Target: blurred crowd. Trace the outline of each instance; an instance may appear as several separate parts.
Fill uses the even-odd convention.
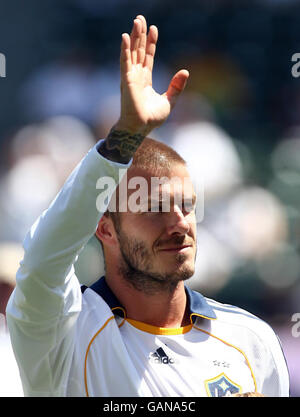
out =
[[[42,44],[33,52],[38,55],[32,66],[25,62],[22,79],[17,79],[13,88],[14,103],[4,122],[0,116],[0,364],[10,369],[11,382],[0,380],[0,396],[23,395],[4,319],[6,302],[15,284],[15,274],[22,256],[22,242],[30,227],[52,200],[74,167],[98,139],[105,137],[117,119],[120,107],[118,55],[121,32],[130,31],[130,22],[137,13],[144,13],[149,22],[158,25],[160,35],[153,84],[157,91],[164,92],[175,69],[187,68],[191,75],[187,88],[167,123],[150,135],[170,145],[180,153],[187,162],[197,191],[200,204],[204,201],[204,218],[198,225],[198,246],[195,275],[187,282],[192,288],[216,300],[244,308],[268,322],[279,336],[289,366],[292,396],[300,396],[300,336],[292,332],[292,315],[300,310],[300,81],[291,76],[291,55],[300,51],[300,36],[298,28],[300,5],[299,1],[254,1],[250,2],[220,1],[187,1],[180,5],[170,1],[148,1],[142,6],[135,0],[118,0],[103,2],[92,0],[65,0],[47,15],[47,4],[36,6],[50,31],[43,32]],[[81,282],[89,285],[101,276],[101,246],[93,237],[76,262],[76,271]],[[45,58],[45,49],[51,58]],[[0,89],[6,79],[0,81]]]

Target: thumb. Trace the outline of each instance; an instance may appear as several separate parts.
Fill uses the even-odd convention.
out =
[[[189,77],[189,72],[186,70],[179,70],[173,77],[170,83],[167,91],[165,94],[170,103],[171,107],[172,108],[173,108],[175,104],[178,97],[184,89],[186,85],[188,77]]]

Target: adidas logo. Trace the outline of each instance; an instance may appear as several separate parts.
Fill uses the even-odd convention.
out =
[[[151,353],[149,359],[152,363],[161,364],[173,364],[177,362],[172,358],[169,357],[165,352],[162,347],[159,347],[155,352]]]

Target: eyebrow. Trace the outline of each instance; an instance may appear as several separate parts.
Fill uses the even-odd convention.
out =
[[[158,199],[154,198],[156,199],[151,198],[151,196],[148,196],[148,200],[147,201],[151,203],[152,202],[156,202],[156,203],[165,201],[162,197],[161,192]],[[196,193],[193,193],[192,198],[186,197],[184,195],[183,200],[184,201],[192,201],[193,204],[195,204],[197,200],[197,196]],[[172,201],[174,200],[174,196],[171,196],[170,199],[170,201]]]

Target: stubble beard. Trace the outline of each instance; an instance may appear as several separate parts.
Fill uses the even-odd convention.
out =
[[[184,281],[190,278],[194,274],[194,269],[187,265],[183,265],[187,258],[185,254],[181,253],[175,255],[176,267],[172,273],[159,273],[152,270],[151,255],[144,242],[134,239],[130,239],[120,231],[118,233],[118,238],[120,245],[121,258],[120,261],[119,271],[128,284],[135,288],[137,290],[149,295],[153,295],[157,293],[174,291],[180,281]]]

